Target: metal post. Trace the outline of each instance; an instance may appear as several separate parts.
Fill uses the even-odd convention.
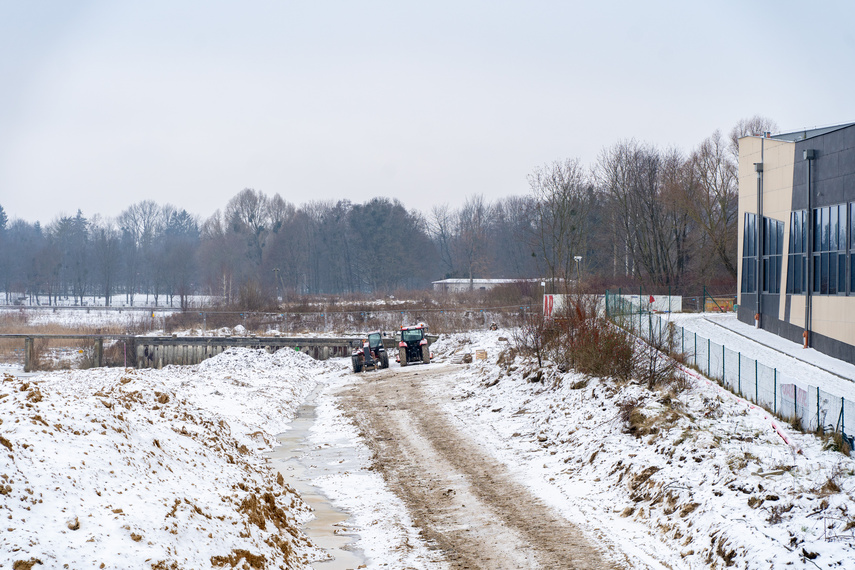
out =
[[[654,334],[654,333],[652,325],[652,314],[648,312],[648,339],[653,342]]]
[[[739,395],[742,395],[741,384],[741,353],[737,353],[738,355],[738,391]]]
[[[824,428],[820,424],[820,410],[819,391],[819,387],[816,387],[816,394],[817,422],[817,427],[823,434],[824,432]]]
[[[26,337],[24,344],[24,372],[32,372],[34,363],[34,340],[30,337]]]
[[[807,265],[806,270],[805,307],[805,333],[807,333],[806,344],[807,348],[811,346],[812,327],[811,323],[812,319],[812,293],[814,274],[813,276],[814,228],[814,222],[812,209],[811,174],[812,161],[815,159],[816,154],[814,149],[805,149],[803,152],[803,157],[806,162],[806,203],[807,243],[804,248]]]
[[[777,370],[776,367],[773,371],[774,382],[773,403],[773,413],[777,414]]]
[[[761,162],[754,164],[757,178],[757,203],[756,226],[756,242],[757,246],[755,251],[756,259],[756,279],[755,283],[756,291],[756,311],[757,319],[756,323],[759,328],[762,328],[762,289],[763,265],[762,261],[763,227],[763,175],[764,145],[765,139],[761,139]]]
[[[755,360],[755,403],[759,402],[758,401],[759,381],[758,362],[759,361]]]
[[[697,366],[697,332],[694,332],[694,350],[693,361],[696,366]]]
[[[707,338],[708,342],[708,364],[706,373],[709,377],[711,374],[711,340]]]

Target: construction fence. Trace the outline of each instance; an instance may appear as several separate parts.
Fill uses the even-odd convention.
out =
[[[855,448],[855,402],[799,380],[776,368],[768,366],[683,327],[666,317],[649,311],[629,297],[607,293],[604,300],[606,315],[620,326],[656,346],[670,346],[675,351],[683,355],[687,364],[696,366],[706,377],[716,381],[734,393],[773,413],[784,420],[797,422],[803,430],[840,433],[848,442],[851,450]]]

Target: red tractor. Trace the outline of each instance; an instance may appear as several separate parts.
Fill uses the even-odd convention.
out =
[[[430,364],[431,356],[427,336],[428,326],[424,323],[420,323],[416,325],[407,327],[402,326],[398,332],[398,344],[399,350],[398,359],[401,367],[420,362],[426,364]]]

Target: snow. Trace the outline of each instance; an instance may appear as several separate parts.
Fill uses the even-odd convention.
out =
[[[486,350],[489,358],[464,367],[438,389],[456,391],[448,410],[501,460],[516,469],[520,480],[595,538],[613,545],[631,567],[673,568],[723,567],[732,563],[741,568],[773,568],[802,563],[806,553],[827,567],[850,567],[855,551],[855,461],[839,453],[825,449],[816,436],[796,432],[756,407],[700,377],[693,378],[691,388],[679,394],[652,393],[636,383],[623,384],[550,368],[543,383],[528,383],[536,364],[517,355],[508,362],[511,346],[507,330],[444,336],[433,348],[450,359],[455,352]],[[633,397],[643,400],[638,409],[647,417],[660,416],[657,431],[638,436],[627,432],[618,407]],[[776,427],[793,443],[791,447],[779,436]],[[822,378],[822,371],[811,371],[811,378]]]
[[[834,358],[819,352],[812,348],[805,349],[802,345],[794,343],[767,331],[755,328],[738,320],[733,312],[728,314],[709,314],[701,316],[694,314],[674,314],[669,317],[677,324],[717,343],[739,351],[744,355],[760,362],[771,368],[775,368],[794,378],[803,386],[812,385],[855,403],[855,365]]]
[[[298,530],[298,523],[310,515],[297,495],[279,483],[263,456],[314,382],[314,375],[325,366],[295,351],[281,351],[272,355],[245,349],[233,349],[198,366],[139,371],[110,369],[77,370],[19,378],[6,374],[0,390],[0,430],[5,448],[0,459],[3,496],[0,511],[6,530],[0,539],[0,558],[13,561],[40,560],[45,567],[96,568],[103,564],[113,568],[172,567],[211,567],[216,557],[262,556],[273,565],[295,565],[321,556]]]
[[[21,374],[9,368],[0,369],[0,517],[4,522],[0,545],[0,561],[40,561],[45,568],[205,568],[263,555],[269,566],[299,568],[324,556],[298,528],[311,514],[295,492],[279,483],[267,456],[307,395],[320,383],[312,445],[351,447],[356,467],[311,481],[338,506],[351,514],[347,531],[359,533],[354,546],[366,554],[368,568],[444,568],[448,566],[421,539],[405,507],[371,467],[370,454],[357,429],[339,407],[340,393],[355,381],[344,360],[319,362],[293,350],[265,351],[231,349],[196,366],[139,370],[99,369]],[[597,541],[607,544],[616,561],[632,568],[701,568],[849,567],[855,554],[855,460],[825,448],[821,438],[799,432],[711,382],[693,375],[687,390],[670,394],[652,393],[633,381],[622,384],[546,367],[543,382],[531,382],[536,363],[512,352],[509,330],[447,334],[431,347],[438,363],[458,362],[459,353],[485,349],[488,359],[447,366],[450,371],[431,387],[453,395],[446,411],[537,494]],[[851,395],[855,368],[741,324],[732,317],[672,315],[678,324],[769,365],[790,371],[825,390]],[[628,434],[619,407],[633,397],[642,400],[637,410],[647,417],[660,416],[657,432]]]
[[[35,327],[55,324],[70,328],[88,328],[112,326],[120,326],[132,330],[151,330],[163,325],[163,320],[178,310],[171,310],[158,309],[154,317],[149,310],[134,309],[124,310],[119,309],[58,307],[50,308],[44,307],[38,310],[27,308],[0,308],[0,316],[5,317],[19,316],[29,326]]]
[[[353,382],[355,377],[348,375],[330,380],[325,389],[325,397],[316,410],[317,418],[310,441],[315,445],[322,445],[353,448],[358,458],[359,469],[341,474],[322,476],[312,482],[341,509],[352,514],[349,526],[356,530],[360,537],[355,546],[361,549],[369,560],[372,568],[397,568],[444,569],[449,566],[441,560],[437,551],[428,548],[411,519],[403,502],[389,490],[379,473],[371,469],[370,452],[360,438],[357,430],[350,420],[346,418],[332,396]]]

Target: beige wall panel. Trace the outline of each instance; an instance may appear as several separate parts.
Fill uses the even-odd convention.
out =
[[[855,344],[855,328],[852,324],[852,318],[854,310],[855,298],[840,296],[822,296],[814,295],[812,299],[812,331],[849,344]]]
[[[805,313],[806,295],[791,295],[790,316],[789,323],[798,327],[804,328],[805,324]],[[784,311],[782,307],[781,310],[780,315],[784,315]],[[781,295],[781,299],[785,299],[785,295]]]
[[[789,259],[788,252],[789,220],[787,219],[784,225],[784,242],[781,269],[781,276],[779,302],[778,314],[781,320],[784,320],[787,296],[785,293],[787,285],[787,275]]]
[[[763,208],[765,216],[774,218],[783,221],[788,219],[792,206],[792,190],[795,150],[795,143],[765,139],[764,161]]]

